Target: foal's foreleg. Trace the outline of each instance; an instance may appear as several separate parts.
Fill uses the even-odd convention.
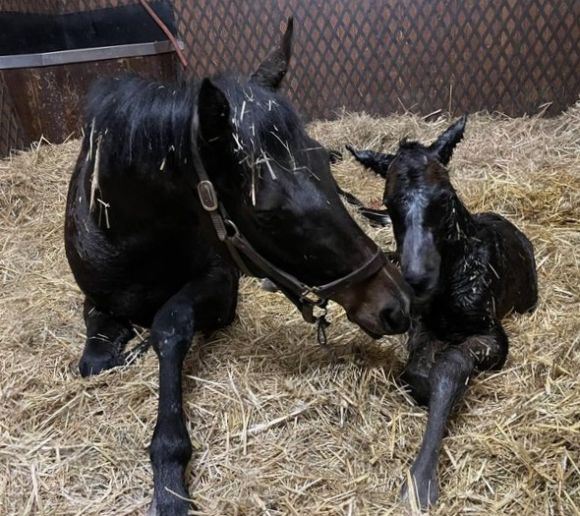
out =
[[[447,345],[433,338],[433,336],[423,330],[419,324],[412,329],[407,345],[409,356],[404,369],[401,375],[401,379],[409,389],[412,396],[418,404],[428,406],[431,389],[429,377],[432,368],[436,358]]]
[[[448,420],[454,405],[463,395],[471,375],[477,370],[489,369],[503,365],[507,354],[507,338],[500,326],[493,334],[472,336],[459,345],[448,348],[438,355],[431,368],[429,375],[430,396],[428,420],[420,451],[411,469],[414,492],[421,507],[425,508],[436,501],[438,497],[437,465],[442,441],[446,430]],[[404,493],[408,491],[406,486]]]

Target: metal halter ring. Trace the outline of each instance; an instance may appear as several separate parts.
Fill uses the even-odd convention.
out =
[[[327,311],[326,303],[321,307],[322,311],[322,315],[315,317],[315,320],[317,328],[317,339],[318,343],[322,346],[326,346],[328,342],[326,331],[326,327],[330,326],[330,322],[326,319]]]
[[[300,301],[309,303],[313,305],[321,307],[325,307],[327,300],[319,296],[315,288],[310,288],[305,290],[304,290],[300,296]]]
[[[226,229],[228,237],[233,238],[237,237],[241,234],[236,224],[230,219],[224,219],[224,225]]]

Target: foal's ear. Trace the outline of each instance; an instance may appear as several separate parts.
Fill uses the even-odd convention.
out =
[[[229,104],[223,92],[210,79],[206,78],[201,83],[198,99],[198,106],[199,128],[201,135],[205,141],[210,142],[220,138],[229,133],[229,123],[230,109]]]
[[[257,69],[251,77],[254,82],[264,87],[274,90],[278,89],[282,80],[286,74],[291,56],[291,51],[293,31],[293,16],[288,19],[287,27],[279,47],[273,50]]]
[[[455,146],[462,140],[467,119],[467,115],[463,115],[463,117],[450,126],[445,132],[441,134],[438,139],[428,148],[442,164],[447,165],[451,159]]]
[[[385,154],[367,150],[356,151],[351,145],[346,145],[346,147],[355,158],[358,161],[365,167],[370,169],[377,174],[386,179],[389,166],[395,156],[391,154]]]

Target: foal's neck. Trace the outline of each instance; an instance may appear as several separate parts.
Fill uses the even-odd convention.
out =
[[[456,293],[451,287],[460,277],[465,277],[464,268],[466,263],[471,263],[470,259],[473,255],[473,240],[476,233],[476,222],[468,210],[454,191],[449,204],[443,235],[439,239],[439,250],[441,257],[441,263],[438,290],[446,296],[450,294],[455,297]]]
[[[450,250],[466,244],[476,231],[476,222],[455,191],[453,191],[448,211],[443,237],[441,241],[444,248],[443,251],[448,248]]]

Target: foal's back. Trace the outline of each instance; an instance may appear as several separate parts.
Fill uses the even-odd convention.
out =
[[[479,228],[477,237],[489,248],[490,253],[489,257],[493,292],[496,305],[496,316],[500,319],[513,310],[519,313],[523,313],[533,310],[536,305],[538,296],[537,285],[537,272],[532,244],[526,236],[512,223],[497,213],[486,212],[475,214],[474,218]]]

